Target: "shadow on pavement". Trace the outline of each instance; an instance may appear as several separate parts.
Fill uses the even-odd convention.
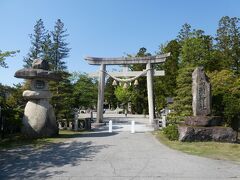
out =
[[[119,133],[113,132],[112,133],[106,132],[93,132],[95,133],[90,133],[82,134],[78,137],[106,137],[116,135]]]
[[[0,151],[0,179],[36,179],[43,178],[43,179],[64,173],[64,171],[50,171],[46,168],[56,167],[60,167],[66,165],[76,166],[80,164],[81,160],[90,161],[94,158],[94,156],[98,153],[104,148],[108,148],[110,145],[93,145],[91,141],[86,142],[82,142],[60,143],[48,145],[43,148],[39,149],[35,149],[30,147],[25,147],[14,149],[15,150]]]
[[[113,132],[115,133],[110,133],[105,131],[107,130],[96,130],[98,131],[93,131],[85,132],[81,134],[61,134],[56,138],[74,138],[89,137],[106,137],[115,135],[118,133]]]

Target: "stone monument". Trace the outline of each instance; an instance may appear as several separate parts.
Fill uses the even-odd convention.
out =
[[[48,80],[60,80],[60,77],[54,72],[48,70],[48,63],[44,60],[37,59],[33,61],[32,68],[26,68],[19,70],[15,73],[15,77],[20,78],[26,79],[30,80],[30,86],[31,90],[27,90],[23,92],[23,97],[29,100],[28,101],[25,107],[23,121],[23,125],[22,132],[25,136],[30,138],[41,137],[49,137],[54,136],[58,134],[58,127],[56,123],[56,120],[52,105],[49,104],[49,100],[52,96],[48,88]]]
[[[237,137],[237,133],[233,131],[231,127],[222,127],[223,119],[217,116],[211,116],[211,85],[207,76],[204,71],[203,67],[197,67],[192,74],[192,95],[193,99],[192,104],[193,116],[186,117],[184,123],[178,126],[179,136],[179,141],[209,141],[213,140],[214,141],[231,142],[235,142]]]
[[[193,114],[195,116],[205,116],[210,115],[211,111],[211,86],[208,78],[204,72],[204,71],[203,67],[197,67],[192,74],[192,92],[193,100],[192,104]]]

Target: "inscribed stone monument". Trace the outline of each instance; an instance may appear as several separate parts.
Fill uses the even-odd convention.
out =
[[[59,76],[55,73],[51,71],[48,71],[48,63],[44,60],[37,59],[33,63],[31,68],[26,68],[19,70],[15,73],[15,77],[22,78],[30,80],[30,86],[31,90],[27,90],[23,92],[23,97],[29,100],[25,107],[23,120],[23,124],[22,133],[26,136],[31,138],[38,137],[50,137],[58,134],[58,129],[55,116],[52,105],[49,104],[49,100],[52,96],[48,88],[48,80],[59,80]]]
[[[186,117],[184,123],[178,126],[179,138],[180,141],[211,141],[232,142],[236,141],[237,134],[232,128],[228,127],[221,127],[223,121],[222,117],[216,116],[211,116],[211,86],[207,76],[204,71],[203,67],[197,67],[192,74],[192,92],[193,100],[192,102],[193,116]]]
[[[193,103],[192,101],[193,115],[196,116],[206,116],[210,114],[211,112],[211,88],[209,80],[204,71],[203,67],[197,67],[192,74],[192,89]]]

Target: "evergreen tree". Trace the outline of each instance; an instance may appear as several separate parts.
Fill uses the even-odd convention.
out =
[[[52,91],[53,97],[52,99],[56,114],[56,116],[58,120],[63,119],[71,120],[69,119],[72,118],[73,113],[72,113],[74,105],[73,94],[73,86],[71,83],[70,79],[70,75],[67,71],[66,73],[67,67],[63,59],[67,57],[70,49],[66,47],[69,45],[65,41],[65,37],[67,37],[66,30],[63,23],[60,19],[58,19],[54,27],[54,31],[51,32],[52,38],[52,42],[50,38],[50,34],[46,35],[44,46],[43,44],[45,54],[44,58],[49,60],[50,69],[55,71],[59,71],[59,75],[63,78],[60,82],[51,82],[50,85],[50,90]]]
[[[53,56],[53,52],[52,52],[53,50],[52,45],[53,47],[52,43],[51,36],[49,33],[45,36],[42,46],[43,54],[42,59],[45,60],[49,62],[49,69],[52,70],[53,70],[52,64],[51,64]]]
[[[210,36],[204,35],[200,35],[200,37],[198,33],[198,35],[187,39],[182,42],[182,47],[180,56],[181,62],[180,62],[182,67],[189,66],[204,66],[206,70],[211,69],[214,67],[210,67],[212,64],[211,60],[212,62],[213,44],[212,37]]]
[[[185,23],[180,31],[177,39],[180,44],[181,48],[180,49],[179,64],[181,67],[190,66],[204,66],[205,70],[207,70],[212,71],[221,69],[221,63],[219,59],[219,55],[218,51],[215,50],[213,41],[213,37],[209,35],[205,35],[204,31],[200,29],[191,29],[191,25]]]
[[[52,81],[49,83],[50,87],[50,91],[51,91],[53,96],[51,100],[54,108],[57,120],[66,119],[69,121],[73,116],[74,101],[73,96],[73,86],[71,83],[70,78],[69,80],[70,74],[68,73],[63,71],[59,73],[62,78],[61,81],[57,82]]]
[[[184,117],[193,115],[192,114],[192,73],[194,69],[194,67],[186,67],[179,69],[177,79],[176,95],[174,98],[174,103],[170,106],[170,110],[171,108],[173,112],[169,115],[169,120],[172,121],[177,122],[181,120],[183,120]]]
[[[73,90],[74,103],[74,107],[79,109],[80,108],[85,108],[85,109],[89,108],[93,109],[96,107],[97,103],[97,94],[98,88],[97,83],[94,79],[90,78],[85,74],[78,74],[78,79],[74,85]]]
[[[2,52],[0,49],[0,67],[7,68],[8,68],[7,63],[5,61],[7,57],[11,57],[15,55],[15,54],[19,52],[20,51],[10,51]]]
[[[31,44],[30,51],[24,59],[25,64],[24,67],[31,67],[32,65],[33,60],[38,58],[42,58],[43,56],[43,48],[42,50],[44,40],[46,35],[46,31],[42,19],[39,19],[34,27],[34,34],[30,34]]]
[[[225,68],[229,68],[233,70],[237,73],[240,74],[240,19],[235,17],[231,18],[227,16],[225,16],[221,18],[219,22],[219,26],[217,30],[217,36],[216,38],[217,44],[216,44],[218,49],[221,53],[220,59],[221,57],[222,66]]]
[[[65,38],[69,35],[65,33],[68,31],[64,28],[64,23],[59,19],[58,19],[54,27],[54,31],[52,31],[53,44],[52,49],[52,60],[51,65],[54,70],[58,71],[62,71],[67,69],[65,60],[64,62],[63,60],[66,58],[67,58],[70,50],[70,48],[68,48],[68,43],[64,42],[67,40]]]
[[[179,33],[177,37],[177,39],[180,43],[181,42],[189,38],[190,38],[192,30],[191,29],[191,25],[187,23],[185,23],[182,27],[182,28]]]
[[[137,113],[141,114],[144,112],[148,112],[148,101],[147,96],[148,98],[147,91],[147,84],[146,77],[142,77],[138,78],[138,86],[132,88],[132,93],[137,95],[133,97],[135,98],[132,100],[132,107],[133,111],[137,112]],[[147,52],[147,49],[143,47],[141,48],[140,48],[136,56],[137,57],[142,57],[151,56],[151,54]],[[135,64],[131,66],[130,65],[130,69],[134,71],[141,71],[144,69],[146,69],[146,65],[144,64]]]
[[[155,101],[156,99],[155,104],[157,109],[160,110],[166,106],[166,97],[174,97],[175,93],[176,85],[176,78],[178,73],[179,63],[178,64],[180,51],[181,48],[180,43],[176,40],[172,40],[164,47],[163,45],[161,48],[159,54],[167,53],[170,52],[171,54],[164,63],[156,65],[155,69],[158,70],[164,70],[165,72],[165,76],[159,77],[155,77],[154,79],[154,83]]]

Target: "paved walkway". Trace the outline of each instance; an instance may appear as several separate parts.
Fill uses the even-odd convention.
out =
[[[136,133],[137,132],[152,132],[154,130],[153,126],[150,126],[149,123],[148,119],[143,117],[108,117],[104,120],[106,123],[106,133],[108,130],[109,126],[109,120],[112,120],[112,128],[114,132],[131,132],[131,124],[133,120],[135,123],[134,128]]]
[[[0,152],[0,179],[57,179],[104,180],[118,180],[139,179],[143,180],[154,179],[197,179],[201,180],[210,179],[240,179],[240,165],[232,162],[217,160],[213,160],[185,154],[170,149],[158,142],[150,132],[138,133],[132,134],[126,131],[121,131],[110,133],[103,131],[80,135],[79,137],[69,139],[67,142],[61,143],[36,150],[28,147]]]

